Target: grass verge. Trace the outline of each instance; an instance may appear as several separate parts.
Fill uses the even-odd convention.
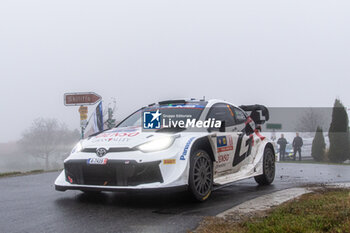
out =
[[[0,177],[4,177],[11,176],[19,175],[22,173],[20,172],[8,172],[4,173],[0,173]]]
[[[12,172],[0,173],[0,178],[5,177],[17,176],[28,175],[41,173],[48,172],[53,172],[62,170],[63,169],[60,169],[56,170],[33,170],[25,172]]]
[[[311,232],[350,232],[350,191],[347,189],[322,189],[312,193],[306,194],[295,200],[282,204],[263,214],[260,213],[251,217],[247,217],[238,221],[227,218],[207,217],[201,224],[196,231],[197,233],[234,232],[264,232],[269,233],[274,232],[278,233]]]

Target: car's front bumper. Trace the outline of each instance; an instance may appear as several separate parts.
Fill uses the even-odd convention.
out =
[[[144,188],[139,187],[131,188],[131,187],[103,186],[82,185],[71,185],[63,184],[65,185],[55,184],[55,190],[57,191],[61,191],[63,192],[69,190],[92,191],[98,191],[119,192],[143,192],[164,191],[169,192],[176,191],[184,191],[188,189],[188,185],[167,186],[151,187],[142,187]]]
[[[73,190],[94,191],[112,191],[135,190],[145,190],[181,187],[186,186],[188,182],[187,170],[188,171],[185,161],[180,161],[176,159],[170,159],[174,164],[167,164],[163,161],[168,161],[169,159],[152,161],[144,162],[140,163],[134,160],[108,160],[107,165],[93,165],[87,164],[87,159],[73,159],[65,162],[64,166],[65,168],[58,177],[55,182],[55,188],[59,191]]]

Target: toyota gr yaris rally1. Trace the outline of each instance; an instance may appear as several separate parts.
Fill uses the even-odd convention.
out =
[[[186,188],[194,198],[200,201],[206,200],[215,188],[225,184],[250,177],[254,177],[257,183],[264,185],[272,183],[275,175],[275,158],[273,146],[269,140],[260,133],[261,126],[269,117],[268,109],[261,105],[247,105],[238,107],[226,101],[216,100],[184,100],[164,101],[144,107],[133,113],[114,128],[92,135],[78,143],[64,162],[64,169],[55,181],[56,190],[63,191],[67,190],[98,191],[147,190],[173,188]]]

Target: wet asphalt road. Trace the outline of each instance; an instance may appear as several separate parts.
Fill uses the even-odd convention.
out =
[[[101,193],[100,195],[90,196],[77,191],[58,192],[54,190],[54,181],[59,173],[55,172],[17,177],[0,178],[0,232],[140,232],[184,232],[195,229],[201,219],[205,216],[213,216],[247,200],[281,189],[318,183],[335,182],[350,182],[350,166],[334,165],[295,164],[277,164],[276,180],[272,185],[264,187],[257,186],[253,179],[237,182],[232,185],[215,191],[209,200],[204,203],[193,203],[185,193],[135,193],[131,194],[123,193]]]

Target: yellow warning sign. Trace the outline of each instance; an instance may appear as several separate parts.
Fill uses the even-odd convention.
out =
[[[86,120],[88,116],[87,113],[88,115],[88,107],[84,106],[80,106],[79,108],[80,118],[81,121]]]

